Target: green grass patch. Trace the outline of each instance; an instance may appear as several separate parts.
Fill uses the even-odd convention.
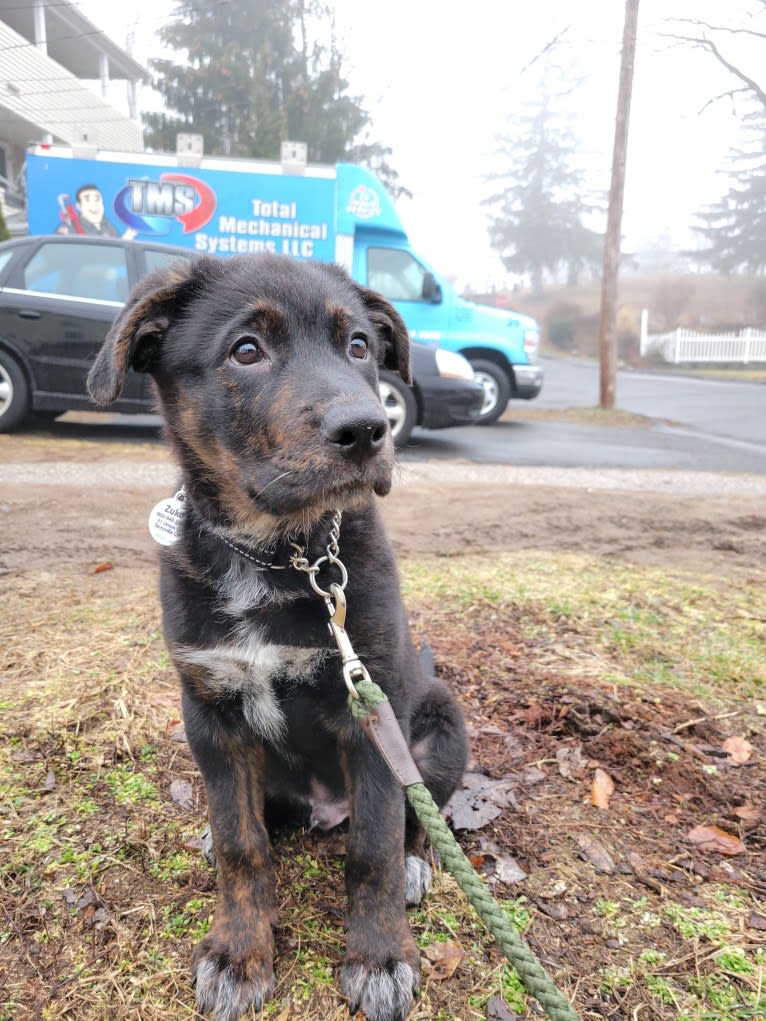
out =
[[[766,621],[760,584],[723,584],[718,577],[692,576],[575,554],[538,552],[534,558],[534,570],[530,570],[530,553],[474,557],[409,559],[402,565],[405,596],[410,604],[430,612],[433,605],[469,617],[513,611],[524,634],[537,644],[553,644],[565,657],[571,669],[584,670],[612,683],[645,686],[667,685],[691,695],[718,698],[762,698],[766,692]]]

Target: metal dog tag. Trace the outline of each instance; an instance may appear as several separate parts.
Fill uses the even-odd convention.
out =
[[[180,537],[182,524],[185,513],[185,495],[182,489],[172,498],[165,499],[156,504],[150,513],[148,521],[148,525],[151,536],[159,544],[165,546],[174,545]]]

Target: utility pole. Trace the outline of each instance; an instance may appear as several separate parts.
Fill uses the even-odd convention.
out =
[[[621,244],[621,229],[624,195],[628,132],[636,43],[639,0],[626,0],[626,5],[612,164],[607,223],[604,251],[599,338],[600,364],[600,407],[613,409],[615,402],[616,376],[616,333],[617,291]]]

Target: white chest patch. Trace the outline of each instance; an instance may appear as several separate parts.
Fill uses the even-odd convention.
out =
[[[269,583],[269,572],[250,563],[242,557],[235,557],[219,583],[219,604],[226,613],[235,618],[244,616],[248,611],[268,603],[273,606],[292,601],[296,596],[284,592]]]
[[[257,735],[273,743],[278,743],[284,735],[285,720],[272,684],[277,676],[295,683],[311,683],[314,672],[327,654],[325,649],[294,647],[265,642],[257,632],[252,632],[242,640],[205,649],[179,646],[173,650],[172,657],[180,671],[191,673],[205,682],[213,692],[224,694],[241,693],[243,713],[249,725]]]

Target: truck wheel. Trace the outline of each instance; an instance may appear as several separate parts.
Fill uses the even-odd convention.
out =
[[[5,351],[0,350],[0,432],[7,432],[11,431],[20,425],[28,415],[30,406],[30,389],[24,374],[16,361]]]
[[[388,420],[394,442],[397,447],[403,446],[408,442],[413,429],[417,423],[417,403],[411,388],[404,383],[399,377],[384,370],[380,372],[379,388],[381,400]]]
[[[484,387],[485,397],[481,412],[475,424],[486,425],[494,423],[504,412],[510,397],[510,382],[504,370],[496,363],[488,360],[478,359],[470,359],[475,374],[475,378]]]

